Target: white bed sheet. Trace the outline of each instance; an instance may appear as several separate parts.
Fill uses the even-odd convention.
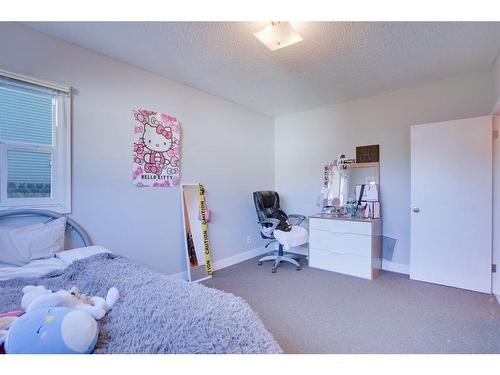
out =
[[[22,266],[16,266],[0,263],[0,280],[5,280],[20,277],[37,277],[47,273],[51,271],[58,270],[62,270],[66,267],[63,261],[55,257],[49,258],[34,260]]]
[[[90,247],[85,247],[62,251],[55,254],[51,257],[43,259],[34,260],[22,266],[16,266],[0,263],[0,280],[4,280],[21,277],[38,277],[52,271],[61,271],[63,270],[72,263],[77,260],[82,259],[101,253],[110,253],[110,251],[100,246],[88,246]]]

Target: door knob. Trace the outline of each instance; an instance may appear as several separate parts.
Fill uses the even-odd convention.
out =
[[[417,207],[415,207],[411,210],[415,213],[419,213],[420,211],[421,210]]]

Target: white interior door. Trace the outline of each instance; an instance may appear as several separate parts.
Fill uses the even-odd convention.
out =
[[[411,233],[410,278],[455,287],[488,293],[491,291],[492,237],[492,117],[480,117],[476,118],[412,126],[411,131]]]

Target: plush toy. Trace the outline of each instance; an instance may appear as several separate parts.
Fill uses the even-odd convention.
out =
[[[3,342],[8,329],[13,322],[17,317],[11,316],[6,316],[4,317],[0,317],[0,344],[4,343]]]
[[[43,285],[35,286],[31,285],[27,285],[29,286],[25,286],[22,290],[23,292],[23,296],[21,302],[21,307],[25,312],[30,303],[38,297],[45,294],[51,294],[53,290],[50,290],[46,289]]]
[[[18,317],[24,314],[24,311],[18,310],[19,311],[15,311],[3,313],[0,314],[0,345],[1,347],[5,340],[8,333],[8,329],[17,318]]]
[[[15,320],[11,325],[4,345],[6,354],[84,354],[91,353],[94,348],[97,341],[98,333],[98,326],[96,320],[88,313],[84,311],[63,307],[54,307],[52,308],[42,308],[28,312]]]
[[[85,311],[91,315],[96,320],[103,318],[107,311],[109,311],[118,299],[120,294],[117,289],[113,287],[109,289],[107,294],[106,299],[96,296],[90,297],[80,293],[77,287],[73,287],[70,291],[64,290],[60,290],[56,292],[47,289],[43,286],[30,286],[23,287],[23,296],[21,306],[26,312],[30,312],[40,308],[46,308],[50,307],[63,306]]]
[[[24,314],[24,311],[20,310],[16,310],[18,311],[10,311],[5,313],[1,313],[0,316],[0,354],[5,354],[5,350],[3,348],[3,344],[9,332],[8,330],[14,321],[15,320],[19,317]]]
[[[8,329],[17,318],[18,317],[11,316],[7,316],[9,317],[0,317],[0,345],[3,344],[8,333]]]

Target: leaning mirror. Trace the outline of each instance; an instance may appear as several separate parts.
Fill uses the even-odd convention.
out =
[[[205,192],[203,185],[199,184],[181,184],[181,191],[184,234],[189,281],[200,281],[211,277],[211,266],[210,251],[208,239],[208,226],[207,224],[210,220],[210,210],[206,207]]]

